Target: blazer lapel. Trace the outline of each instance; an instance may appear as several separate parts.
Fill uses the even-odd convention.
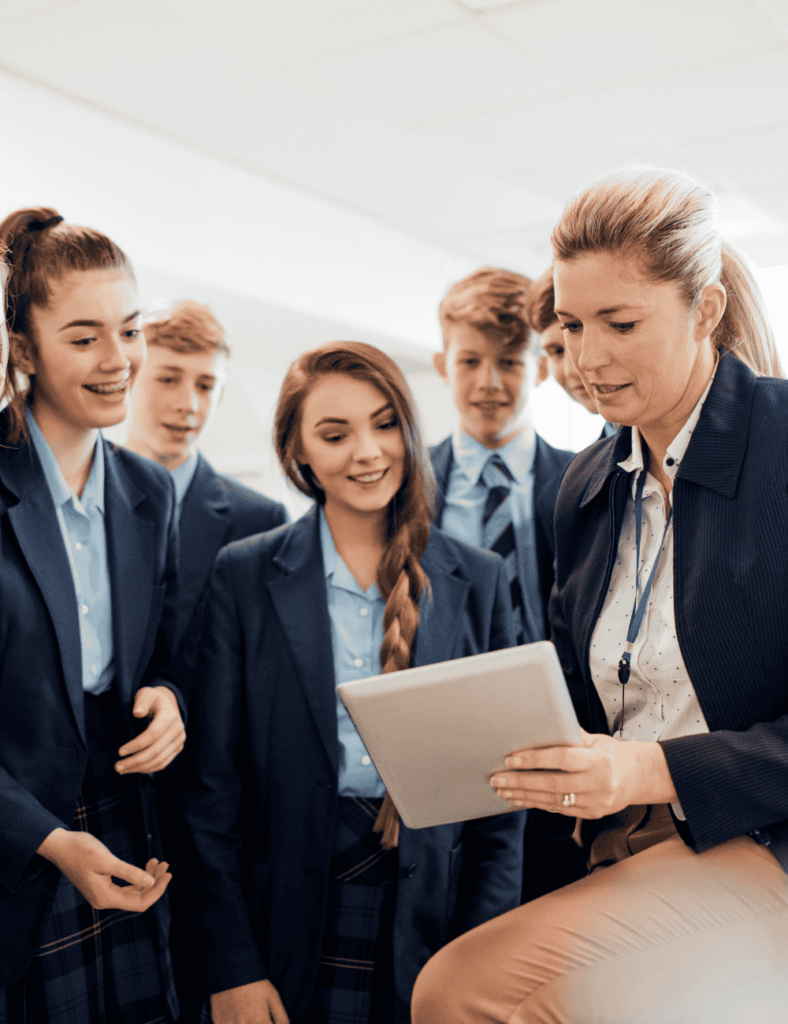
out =
[[[151,590],[155,583],[156,540],[154,523],[144,517],[140,506],[146,501],[145,495],[123,472],[122,465],[113,456],[112,446],[104,440],[105,468],[105,495],[107,550],[112,598],[112,612],[116,674],[120,692],[125,701],[131,697],[137,666],[147,631],[151,605]]]
[[[24,445],[2,467],[1,473],[4,484],[20,498],[19,503],[8,509],[8,517],[29,568],[41,591],[52,621],[57,639],[69,702],[81,737],[85,741],[82,675],[82,657],[79,619],[72,575],[54,504],[38,459],[30,445]]]
[[[269,584],[269,591],[315,722],[334,772],[338,773],[339,746],[331,630],[326,593],[326,583],[319,534],[318,510],[315,506],[293,525],[274,561],[283,576]]]
[[[183,502],[179,526],[180,549],[178,586],[179,592],[179,605],[176,646],[178,646],[210,575],[217,553],[226,542],[232,525],[228,513],[230,505],[219,478],[204,458],[199,455],[197,469]]]
[[[435,509],[433,519],[434,523],[439,527],[441,526],[453,460],[453,450],[452,439],[449,437],[430,450],[431,459],[436,482]]]
[[[421,616],[412,659],[413,666],[421,666],[453,659],[461,627],[470,588],[469,582],[460,578],[452,573],[458,564],[458,560],[446,552],[433,535],[420,562],[430,581],[431,597],[422,593],[420,601]]]

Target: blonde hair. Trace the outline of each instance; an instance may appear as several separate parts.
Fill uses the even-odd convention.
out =
[[[531,280],[523,275],[504,269],[485,267],[457,282],[449,290],[439,305],[439,318],[444,338],[444,348],[447,344],[447,330],[453,323],[467,323],[489,337],[516,352],[525,348],[531,339],[530,326],[525,314],[525,302]]]
[[[167,348],[182,354],[214,352],[229,356],[230,352],[223,329],[208,306],[189,300],[181,300],[166,308],[149,311],[144,318],[143,329],[147,344]]]
[[[679,283],[681,296],[691,311],[698,306],[703,288],[719,281],[728,295],[724,315],[712,335],[712,343],[731,352],[759,375],[778,376],[782,375],[774,339],[759,288],[746,255],[720,238],[717,217],[718,200],[712,191],[685,172],[642,167],[620,170],[599,179],[568,203],[553,230],[551,238],[555,260],[567,261],[592,252],[612,252],[628,259],[636,259],[653,280]]]

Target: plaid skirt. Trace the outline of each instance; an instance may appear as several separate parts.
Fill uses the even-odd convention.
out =
[[[393,955],[393,928],[398,868],[398,850],[384,850],[380,844],[380,834],[371,832],[383,799],[340,797],[331,864],[326,923],[315,988],[306,1014],[291,1024],[410,1024],[410,1007],[397,1001],[394,994]],[[203,1009],[201,1024],[209,1024],[211,1018],[207,1003]]]
[[[166,1024],[173,1019],[168,1010],[168,993],[174,997],[168,951],[159,949],[155,916],[152,909],[142,914],[119,910],[95,911],[68,879],[62,874],[34,962],[22,979],[0,992],[0,1024]],[[137,785],[133,776],[123,778],[113,770],[124,735],[116,693],[112,690],[98,697],[86,694],[84,703],[89,759],[72,828],[90,832],[121,859],[141,866],[145,856],[144,843],[134,843],[134,835],[144,835]]]

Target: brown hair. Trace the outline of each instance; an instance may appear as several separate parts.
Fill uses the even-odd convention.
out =
[[[435,488],[433,473],[422,443],[413,399],[404,377],[394,361],[378,349],[360,342],[333,342],[304,353],[289,368],[281,389],[275,416],[274,441],[280,463],[291,482],[302,492],[322,505],[326,498],[309,466],[299,462],[302,408],[306,397],[319,380],[331,375],[344,375],[373,384],[391,403],[402,431],[406,452],[402,484],[387,508],[387,544],[378,566],[377,583],[386,603],[383,619],[384,636],[380,651],[381,671],[385,673],[408,668],[420,615],[418,600],[423,591],[429,593],[429,581],[419,563],[429,540],[432,504]],[[389,799],[386,803],[388,817],[379,819],[384,825],[383,845],[396,845],[398,828],[395,810]]]
[[[516,352],[525,348],[531,340],[530,327],[524,312],[526,296],[531,283],[529,278],[505,269],[485,267],[457,282],[449,290],[439,305],[439,320],[443,331],[444,347],[447,347],[447,330],[453,323],[467,323],[493,340]]]
[[[537,279],[533,283],[527,294],[524,308],[525,314],[531,327],[539,333],[543,333],[553,323],[558,322],[558,318],[555,312],[555,296],[553,274],[553,270],[551,266]]]
[[[93,229],[66,224],[54,208],[39,207],[18,210],[5,218],[0,225],[0,246],[5,246],[10,272],[5,299],[5,317],[9,333],[24,336],[32,346],[35,342],[31,311],[32,307],[46,308],[51,298],[52,284],[71,272],[108,268],[122,268],[133,278],[133,270],[123,251],[105,235]],[[21,387],[11,351],[3,396],[7,397],[10,418],[9,433],[13,441],[26,432],[24,418],[24,402],[30,387]]]
[[[230,352],[223,329],[208,306],[189,300],[181,300],[164,309],[153,310],[146,313],[143,324],[143,330],[148,344],[167,348],[182,354],[214,352],[229,356]]]
[[[617,171],[598,180],[568,203],[551,234],[555,260],[569,260],[591,252],[610,252],[639,261],[653,280],[679,283],[681,296],[690,310],[695,310],[705,286],[720,281],[727,294],[727,305],[723,317],[712,335],[713,344],[733,353],[759,375],[781,376],[781,370],[774,339],[757,282],[744,254],[720,238],[717,222],[717,199],[709,189],[684,172],[649,168],[634,168]]]

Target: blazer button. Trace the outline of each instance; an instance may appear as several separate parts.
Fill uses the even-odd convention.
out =
[[[405,878],[410,878],[414,876],[417,871],[417,864],[411,863],[404,868],[402,873]]]

